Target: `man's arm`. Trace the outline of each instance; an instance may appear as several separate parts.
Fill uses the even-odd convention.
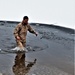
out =
[[[20,30],[20,26],[18,24],[14,30],[14,34],[15,38],[19,37],[18,34]]]
[[[28,25],[28,31],[31,33],[35,34],[37,36],[38,35],[30,25]]]

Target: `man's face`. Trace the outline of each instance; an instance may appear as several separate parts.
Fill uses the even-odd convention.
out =
[[[24,21],[23,19],[23,23],[24,25],[28,24],[28,19],[25,19]]]

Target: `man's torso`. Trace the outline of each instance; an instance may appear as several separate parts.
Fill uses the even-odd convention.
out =
[[[26,37],[28,29],[28,25],[24,25],[21,23],[17,24],[19,25],[20,29],[18,33],[18,34],[21,39],[21,40],[26,42]]]

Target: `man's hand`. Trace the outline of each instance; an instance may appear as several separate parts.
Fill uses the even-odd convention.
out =
[[[35,33],[36,37],[38,34],[36,31]]]
[[[18,40],[20,40],[20,37],[18,36],[15,38]]]

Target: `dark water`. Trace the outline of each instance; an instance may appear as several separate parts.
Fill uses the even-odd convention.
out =
[[[30,52],[25,55],[27,60],[32,61],[33,59],[33,62],[29,64],[29,67],[27,68],[24,63],[25,63],[25,57],[21,57],[23,58],[20,60],[15,60],[19,58],[18,57],[22,56],[22,54],[1,54],[0,52],[0,72],[3,73],[5,74],[3,75],[11,75],[9,74],[13,75],[15,75],[13,74],[18,75],[18,73],[15,73],[20,71],[23,73],[27,72],[26,73],[26,75],[34,75],[32,74],[37,75],[74,75],[74,40],[75,42],[74,36],[75,38],[74,30],[66,28],[61,28],[63,27],[45,25],[41,24],[31,23],[31,26],[40,34],[37,37],[34,35],[28,32],[27,39],[27,48],[34,50]],[[16,45],[15,39],[13,35],[13,31],[15,26],[16,26],[17,23],[13,23],[1,22],[0,25],[0,49],[11,49],[17,46]],[[21,68],[22,70],[15,70],[18,68],[11,69],[13,66],[14,65],[13,62],[16,64],[17,61],[20,67],[20,63],[22,64]],[[37,63],[35,65],[34,62],[35,57],[37,59]],[[32,68],[31,70],[29,69]],[[24,71],[22,71],[23,70],[24,68]],[[28,69],[27,71],[25,70]],[[23,75],[22,73],[21,75]],[[23,62],[20,62],[21,61]],[[23,66],[25,67],[22,67]]]

